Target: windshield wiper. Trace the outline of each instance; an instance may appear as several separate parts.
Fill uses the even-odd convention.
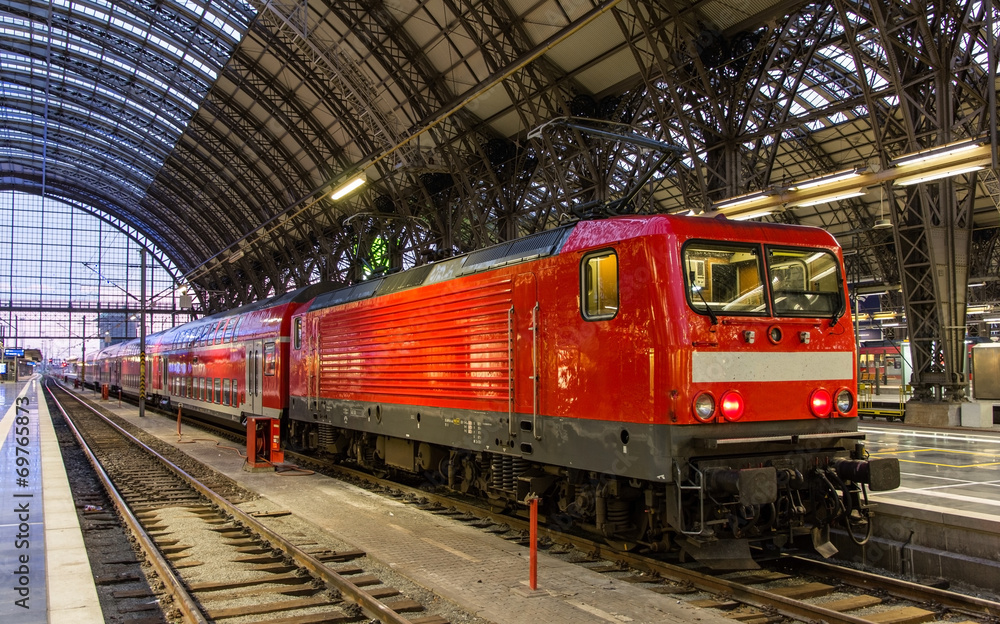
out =
[[[702,288],[695,284],[695,272],[691,270],[689,277],[693,291],[698,294],[699,297],[704,304],[712,325],[717,325],[718,321],[717,316],[701,292]]]

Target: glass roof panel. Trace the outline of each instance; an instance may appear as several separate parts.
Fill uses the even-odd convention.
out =
[[[109,185],[132,195],[138,208],[146,188],[153,181],[256,14],[251,4],[238,0],[221,1],[171,0],[154,3],[122,3],[103,0],[54,0],[41,11],[25,5],[0,12],[0,114],[6,139],[0,145],[0,167],[43,167],[52,176],[71,177],[80,167],[105,177]]]

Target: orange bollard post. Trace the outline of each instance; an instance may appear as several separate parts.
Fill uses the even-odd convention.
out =
[[[120,388],[119,387],[118,395],[119,407],[121,407],[122,403],[122,392]]]
[[[540,499],[537,497],[529,497],[530,521],[529,540],[530,544],[529,575],[529,586],[532,591],[537,590],[537,535],[538,513],[538,504]]]
[[[182,437],[182,406],[178,404],[177,419],[177,435],[179,442]]]

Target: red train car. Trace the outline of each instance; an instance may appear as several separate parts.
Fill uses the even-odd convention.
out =
[[[289,434],[295,445],[341,454],[369,467],[425,472],[449,487],[513,503],[532,493],[543,496],[549,513],[652,548],[667,548],[672,537],[686,535],[683,546],[705,560],[749,558],[750,540],[782,540],[790,533],[821,535],[835,521],[867,522],[864,488],[889,489],[899,485],[895,460],[867,460],[857,428],[854,336],[845,314],[846,293],[842,259],[834,238],[818,229],[701,218],[650,216],[584,221],[474,253],[323,294],[292,316]]]
[[[328,285],[315,285],[149,335],[146,342],[146,397],[154,403],[190,409],[219,420],[243,423],[252,418],[279,420],[288,410],[288,359],[290,319],[300,306],[327,289]],[[140,352],[138,340],[131,340],[101,349],[88,364],[88,383],[109,384],[113,392],[121,389],[124,394],[138,397],[140,382]],[[275,436],[275,443],[280,443],[280,437]]]

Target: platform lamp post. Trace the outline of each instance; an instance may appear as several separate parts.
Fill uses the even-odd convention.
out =
[[[146,264],[145,249],[143,246],[140,250],[140,336],[139,371],[139,418],[144,417],[145,413],[146,387],[146,355],[145,351],[146,345],[146,302],[145,298],[146,290]]]

